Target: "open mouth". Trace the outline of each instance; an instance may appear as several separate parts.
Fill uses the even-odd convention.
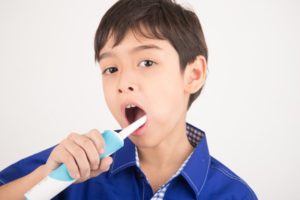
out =
[[[125,115],[129,124],[130,124],[142,117],[146,114],[144,110],[135,105],[131,104],[131,105],[126,106],[125,111]]]

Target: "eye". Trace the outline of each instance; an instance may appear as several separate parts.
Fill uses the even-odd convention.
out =
[[[149,67],[151,67],[154,63],[155,65],[155,62],[151,60],[144,60],[138,64],[140,65],[138,66]]]
[[[111,74],[116,72],[119,70],[115,67],[109,67],[105,69],[102,73],[103,74]]]

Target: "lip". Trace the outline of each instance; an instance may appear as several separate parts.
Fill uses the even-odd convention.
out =
[[[148,120],[144,123],[146,124],[144,124],[135,131],[132,135],[135,136],[139,136],[143,134],[148,124]]]
[[[147,116],[147,113],[145,109],[136,101],[128,99],[129,100],[126,100],[122,103],[120,108],[121,110],[122,116],[125,120],[125,127],[129,125],[130,125],[130,124],[126,116],[126,111],[125,113],[126,107],[129,104],[133,104],[137,106],[144,111]],[[146,121],[145,125],[147,123]]]

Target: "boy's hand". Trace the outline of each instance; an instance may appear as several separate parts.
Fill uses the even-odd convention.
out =
[[[99,131],[95,129],[83,135],[72,133],[57,146],[54,148],[49,157],[46,164],[46,167],[49,172],[53,170],[63,163],[65,164],[71,176],[75,179],[77,179],[76,183],[82,182],[88,179],[99,175],[99,174],[108,170],[112,162],[112,157],[107,157],[100,160],[99,157],[100,154],[104,153],[104,141]]]

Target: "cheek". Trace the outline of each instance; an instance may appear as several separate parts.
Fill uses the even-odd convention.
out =
[[[103,92],[104,96],[107,106],[112,114],[115,116],[116,116],[117,107],[116,104],[117,106],[116,98],[113,97],[117,95],[116,94],[114,90],[111,86],[112,86],[112,84],[104,83],[103,84]]]
[[[157,81],[153,81],[153,84],[149,85],[148,96],[147,100],[151,101],[150,104],[152,106],[151,110],[157,119],[158,120],[162,120],[167,119],[171,116],[177,113],[181,109],[180,107],[183,103],[183,91],[181,81],[181,79],[175,77],[177,76],[175,74],[174,78],[170,78],[170,76],[158,77],[160,78],[155,80]]]
[[[110,88],[107,87],[107,83],[106,85],[104,81],[102,83],[103,89],[103,93],[105,100],[108,106],[109,104],[109,100],[111,95],[110,92],[111,92]]]

